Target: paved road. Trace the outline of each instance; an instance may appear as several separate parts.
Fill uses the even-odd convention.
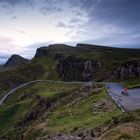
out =
[[[69,83],[67,84],[72,83],[77,84],[75,83],[83,84],[88,82],[68,82],[60,81],[46,80],[33,80],[35,81],[31,81],[23,84],[11,90],[5,94],[2,98],[1,100],[0,98],[0,106],[4,104],[3,103],[6,99],[6,98],[17,90],[28,85],[33,84],[31,83],[42,82],[46,82],[59,83]]]
[[[123,88],[121,84],[115,83],[104,83],[107,85],[109,93],[122,107],[125,111],[129,111],[133,110],[138,109],[140,108],[140,88],[129,90],[128,89],[129,96],[122,95],[121,93],[123,90]]]

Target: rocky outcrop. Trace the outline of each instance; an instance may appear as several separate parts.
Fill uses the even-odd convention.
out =
[[[64,54],[63,54],[59,52],[51,52],[48,47],[40,47],[42,48],[38,48],[36,54],[35,53],[35,58],[42,57],[52,57],[56,60],[60,60],[60,59],[64,58]]]
[[[109,98],[98,102],[93,102],[93,107],[92,108],[94,116],[95,115],[101,112],[113,112],[115,109],[115,107],[111,100]]]
[[[57,70],[62,79],[66,81],[76,80],[77,81],[90,81],[94,79],[95,79],[95,78],[97,74],[100,70],[102,66],[101,62],[100,61],[92,60],[88,60],[77,58],[74,56],[68,56],[67,58],[60,60],[58,65],[57,66]]]
[[[63,44],[53,44],[51,45],[38,48],[36,52],[35,57],[44,57],[45,55],[45,57],[49,56],[50,57],[54,57],[55,59],[59,59],[64,56],[67,52],[69,53],[72,48],[72,51],[74,47],[71,47],[67,45]]]
[[[120,49],[103,46],[94,45],[86,44],[77,44],[76,47],[72,47],[64,44],[52,44],[54,45],[45,46],[37,49],[37,51],[35,57],[50,57],[54,59],[58,62],[58,65],[55,67],[58,73],[61,78],[61,80],[70,81],[89,81],[94,80],[101,81],[105,79],[114,80],[122,80],[130,78],[139,76],[139,65],[136,61],[130,62],[124,62],[127,60],[132,60],[136,58],[139,58],[139,54],[140,50],[138,49]],[[117,65],[116,66],[115,70],[110,70],[113,65]],[[122,64],[116,64],[119,60]],[[93,57],[95,56],[97,52],[97,57]],[[119,54],[121,54],[119,59]]]
[[[42,48],[38,48],[36,52],[35,57],[48,56],[49,53],[48,52],[46,48],[48,47],[40,47]]]
[[[5,64],[4,67],[4,68],[7,67],[16,67],[22,64],[26,64],[24,63],[28,62],[28,60],[18,55],[12,55]]]
[[[130,78],[140,77],[140,61],[129,61],[131,62],[126,62],[121,64],[116,67],[118,68],[115,68],[112,72],[107,75],[109,76],[107,76],[109,80],[126,80]]]

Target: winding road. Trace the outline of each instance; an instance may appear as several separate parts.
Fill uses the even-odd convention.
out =
[[[0,100],[0,106],[4,104],[3,103],[9,95],[13,94],[14,92],[21,88],[31,84],[33,83],[42,82],[46,82],[59,83],[69,83],[67,84],[72,83],[77,84],[75,83],[83,84],[88,82],[68,82],[60,81],[46,80],[35,80],[33,81],[32,81],[22,84],[19,86],[11,90],[4,95]]]
[[[102,84],[105,84],[108,89],[108,92],[109,94],[115,102],[116,102],[123,112],[138,109],[140,108],[140,88],[134,89],[127,91],[129,92],[129,96],[122,95],[121,93],[123,89],[122,85],[117,83],[116,83],[115,83],[106,82]],[[1,100],[0,98],[0,106],[4,104],[3,103],[9,95],[13,94],[15,91],[21,88],[31,84],[34,83],[41,82],[45,82],[62,83],[76,83],[74,84],[78,83],[83,84],[88,82],[67,82],[61,81],[45,80],[33,80],[35,81],[31,81],[23,84],[13,89],[5,94],[2,98]]]

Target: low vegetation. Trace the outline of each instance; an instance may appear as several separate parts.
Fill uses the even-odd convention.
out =
[[[93,113],[93,103],[99,103],[105,100],[110,101],[110,99],[106,93],[105,88],[99,86],[99,90],[91,92],[89,95],[85,96],[83,92],[81,95],[81,90],[82,84],[78,84],[48,83],[40,82],[26,87],[19,90],[14,94],[9,96],[9,97],[5,102],[4,106],[0,110],[0,120],[2,121],[2,125],[0,130],[1,136],[5,136],[10,131],[10,137],[16,138],[23,134],[18,134],[14,128],[16,125],[18,129],[23,129],[27,134],[25,137],[26,139],[51,135],[55,135],[61,133],[77,133],[84,130],[97,127],[111,120],[112,118],[121,114],[121,112],[112,102],[110,108],[114,108],[112,109],[106,108],[98,112]],[[46,101],[47,98],[47,103],[53,103],[54,107],[51,110],[53,111],[44,111],[44,105],[40,104]],[[33,118],[27,123],[25,123],[30,113],[31,112],[36,112],[39,114],[37,118]],[[23,121],[26,126],[21,125]],[[7,140],[9,135],[6,136]]]
[[[60,92],[62,95],[62,91],[64,93],[70,90],[70,91],[80,87],[82,85],[76,84],[69,84],[55,83],[41,82],[39,83],[33,84],[16,91],[14,94],[10,95],[4,103],[4,104],[0,109],[0,125],[1,123],[0,130],[1,136],[5,135],[6,134],[11,130],[13,130],[15,124],[23,118],[28,113],[31,108],[36,106],[37,101],[36,97],[39,96],[43,97],[47,97],[51,99],[55,98]]]
[[[140,86],[140,78],[132,78],[134,79],[130,79],[124,82],[124,85],[130,89],[135,88],[139,88]]]

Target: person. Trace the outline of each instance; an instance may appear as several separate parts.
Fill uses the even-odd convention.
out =
[[[125,87],[122,92],[122,94],[128,95],[128,89],[129,88]]]
[[[124,89],[124,93],[127,94],[128,94],[128,90],[126,86]]]

